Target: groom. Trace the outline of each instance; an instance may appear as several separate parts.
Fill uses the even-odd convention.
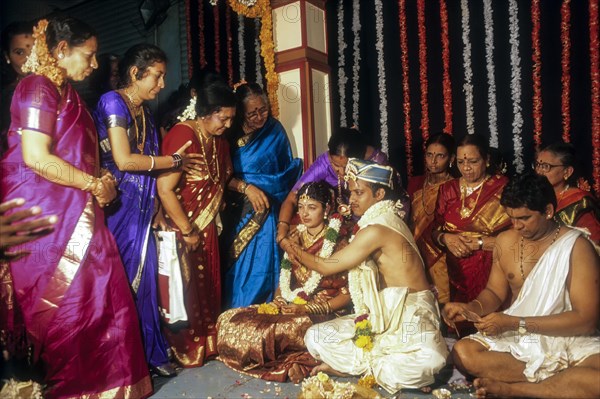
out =
[[[346,168],[346,176],[350,190],[350,205],[354,214],[361,217],[358,223],[358,230],[348,246],[325,260],[301,250],[299,246],[288,239],[282,240],[282,247],[295,261],[326,276],[349,270],[349,288],[354,305],[355,315],[312,326],[304,337],[307,348],[314,357],[325,362],[313,370],[313,374],[322,371],[340,375],[373,375],[380,386],[392,394],[403,388],[418,388],[434,383],[434,376],[445,364],[447,349],[439,330],[440,319],[436,301],[425,276],[423,263],[411,233],[397,213],[392,200],[394,169],[367,161],[350,159]]]

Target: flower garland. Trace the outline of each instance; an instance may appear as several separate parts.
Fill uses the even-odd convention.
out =
[[[373,350],[373,340],[374,334],[372,330],[372,325],[368,318],[369,314],[362,314],[354,319],[355,327],[355,332],[353,338],[355,345],[360,348],[367,352]]]
[[[428,99],[427,101],[428,93],[427,66],[427,54],[425,10],[425,0],[417,0],[417,8],[419,51],[419,71],[421,95],[420,99],[421,109],[421,122],[420,126],[424,143],[429,138],[429,130]]]
[[[352,399],[357,392],[356,386],[349,382],[336,382],[323,372],[319,372],[317,375],[307,378],[302,381],[301,392],[300,397],[308,399],[312,398],[333,399]]]
[[[48,20],[41,19],[33,30],[34,43],[30,54],[22,67],[23,72],[29,72],[47,77],[54,85],[60,88],[63,85],[65,78],[62,71],[57,65],[57,61],[51,54],[47,46],[45,33],[48,26]]]
[[[231,11],[229,7],[226,7],[225,13],[226,19],[226,36],[227,58],[228,82],[230,86],[233,86],[233,80],[234,76],[233,67],[233,57],[232,42],[233,42],[231,30]]]
[[[256,34],[254,43],[255,45],[254,53],[255,55],[255,64],[256,82],[259,82],[262,86],[263,80],[260,51],[260,41],[259,37],[260,27],[260,20],[255,18],[255,30]]]
[[[470,18],[468,0],[461,0],[462,26],[462,37],[464,48],[463,53],[464,75],[463,91],[465,92],[466,112],[466,125],[468,134],[475,134],[474,126],[473,89],[472,80],[473,76],[471,56],[470,27]]]
[[[347,126],[346,115],[346,84],[348,79],[345,73],[345,52],[347,45],[344,39],[344,12],[343,1],[339,1],[337,9],[338,21],[337,27],[338,27],[338,85],[340,109],[340,126]]]
[[[191,33],[190,24],[186,22],[186,39],[187,55],[188,75],[188,79],[191,79],[193,74],[192,50],[191,45],[192,40]],[[191,21],[190,0],[185,0],[185,15],[186,21]]]
[[[256,18],[260,17],[260,53],[263,59],[266,71],[267,91],[272,115],[276,118],[279,116],[279,108],[277,94],[279,83],[279,79],[275,69],[275,52],[272,29],[273,25],[272,20],[272,12],[269,0],[229,0],[230,7],[237,13],[249,18]],[[258,27],[259,22],[256,22]]]
[[[399,15],[400,37],[401,53],[402,75],[403,99],[404,132],[405,142],[406,161],[407,165],[407,175],[412,177],[413,171],[412,138],[410,117],[411,115],[410,95],[409,76],[408,42],[407,37],[406,12],[406,7],[405,0],[399,0]]]
[[[521,140],[523,121],[521,103],[522,94],[521,91],[521,72],[519,50],[519,35],[518,6],[516,0],[509,0],[509,18],[510,42],[511,48],[510,52],[511,64],[511,96],[513,107],[513,130],[514,164],[517,173],[522,173],[524,169],[522,139]]]
[[[375,0],[376,33],[377,67],[378,65],[378,85],[380,102],[381,148],[382,151],[387,154],[389,150],[388,141],[388,116],[387,103],[386,80],[384,56],[384,45],[383,26],[384,22],[383,17],[383,7],[382,0]]]
[[[444,117],[444,127],[443,131],[451,135],[453,130],[452,119],[452,94],[450,74],[450,47],[449,40],[448,17],[446,2],[445,0],[440,0],[440,12],[441,34],[442,52],[443,74],[443,90],[442,88],[443,95]]]
[[[198,0],[197,5],[198,3],[198,24],[199,46],[199,57],[200,69],[204,68],[207,64],[205,50],[206,52],[205,46],[204,23],[204,9],[202,0]]]
[[[313,270],[310,276],[302,287],[291,290],[291,274],[292,264],[286,251],[281,262],[281,268],[279,285],[282,297],[289,302],[299,304],[306,304],[310,296],[317,288],[322,278],[321,274]],[[330,220],[327,228],[325,232],[323,244],[318,256],[321,258],[329,258],[333,252],[339,235],[339,232],[342,222],[341,218],[334,216]],[[296,227],[300,233],[306,230],[306,226],[301,224]]]
[[[214,35],[214,46],[215,68],[216,72],[220,72],[221,61],[220,52],[220,23],[219,6],[213,5]]]
[[[599,15],[598,4],[598,0],[590,0],[589,5],[590,57],[591,98],[591,108],[592,112],[591,119],[592,129],[591,127],[593,154],[592,158],[593,170],[593,185],[596,196],[600,196],[600,76],[599,67],[600,61],[599,50],[600,46],[599,41],[599,26],[598,21]]]
[[[352,22],[353,42],[353,89],[353,110],[352,115],[353,121],[353,125],[359,126],[359,101],[360,97],[359,92],[359,74],[361,57],[360,54],[360,32],[361,28],[360,17],[360,4],[359,0],[353,0],[353,18]]]
[[[563,44],[561,56],[562,75],[561,79],[562,83],[562,94],[561,98],[562,108],[562,123],[563,131],[562,138],[564,142],[570,142],[570,62],[569,64],[571,46],[570,35],[570,0],[563,0],[561,7],[561,43]]]
[[[488,77],[488,114],[490,134],[490,146],[498,148],[497,108],[496,103],[495,65],[494,64],[493,56],[494,50],[494,31],[492,3],[492,0],[483,0],[484,10],[485,40],[487,79]]]
[[[541,57],[540,34],[540,15],[539,0],[533,0],[531,6],[532,30],[532,63],[533,99],[533,112],[534,134],[534,142],[537,150],[541,146],[542,142],[541,138],[542,130],[542,101],[541,78]]]
[[[189,103],[185,109],[183,110],[181,114],[177,116],[177,119],[181,122],[188,120],[196,119],[196,117],[197,117],[195,108],[196,104],[196,96],[192,96]]]
[[[238,14],[238,58],[240,79],[245,79],[246,69],[246,54],[244,41],[245,25],[245,18],[242,14]]]

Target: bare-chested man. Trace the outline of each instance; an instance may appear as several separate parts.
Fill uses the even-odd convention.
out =
[[[577,230],[560,225],[553,219],[557,200],[552,187],[545,177],[530,174],[516,177],[504,188],[501,201],[512,221],[514,228],[497,236],[492,270],[486,287],[474,301],[467,303],[448,303],[444,309],[444,318],[450,324],[467,319],[473,320],[479,332],[459,341],[453,348],[454,362],[461,371],[479,377],[475,381],[478,396],[561,398],[600,398],[600,337],[595,333],[600,310],[600,260],[591,243]],[[502,312],[496,312],[508,297],[512,300],[510,307]]]
[[[436,301],[425,276],[423,263],[411,233],[395,210],[395,202],[391,200],[393,169],[366,161],[351,159],[347,164],[346,175],[349,179],[350,203],[353,213],[361,217],[358,223],[359,229],[348,246],[324,260],[300,250],[299,246],[287,239],[282,242],[282,246],[290,256],[304,265],[327,276],[349,269],[349,287],[355,310],[354,315],[315,325],[309,329],[305,337],[306,346],[312,355],[325,363],[313,370],[313,374],[320,371],[353,375],[372,374],[379,385],[392,394],[403,388],[417,388],[434,383],[434,375],[444,366],[448,352],[445,342],[439,331],[440,320]]]

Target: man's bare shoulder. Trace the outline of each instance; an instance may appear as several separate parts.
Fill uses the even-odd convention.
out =
[[[591,266],[596,267],[600,266],[600,256],[597,251],[595,247],[589,239],[583,236],[579,236],[576,240],[573,248],[572,255],[572,259],[580,261],[584,259],[587,261],[585,263]]]
[[[495,244],[500,247],[509,246],[513,244],[520,239],[521,236],[520,236],[519,232],[513,229],[510,229],[500,233],[496,238]]]
[[[404,236],[393,229],[389,227],[379,224],[372,224],[361,229],[358,233],[364,233],[365,237],[377,240],[380,242],[381,246],[391,242],[394,243],[403,243],[407,241]]]

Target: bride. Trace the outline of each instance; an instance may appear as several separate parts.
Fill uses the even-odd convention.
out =
[[[228,310],[220,316],[217,323],[218,335],[218,350],[220,360],[233,369],[263,379],[284,382],[289,377],[294,383],[302,380],[317,363],[307,351],[303,339],[307,329],[314,324],[324,322],[346,313],[351,301],[347,286],[347,273],[325,277],[302,266],[291,262],[286,253],[281,263],[279,285],[273,302]],[[322,257],[328,257],[345,243],[344,232],[340,230],[342,219],[338,214],[328,218],[332,200],[332,188],[326,183],[321,181],[305,184],[298,192],[298,213],[301,223],[297,225],[293,235],[306,251]]]

